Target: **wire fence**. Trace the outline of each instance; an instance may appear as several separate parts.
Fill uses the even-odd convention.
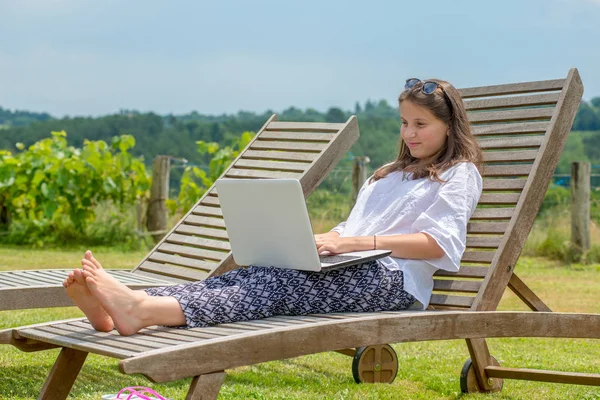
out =
[[[320,188],[335,192],[344,193],[350,193],[352,190],[352,174],[353,170],[352,165],[353,156],[347,156],[342,160],[342,164],[332,169],[320,186]],[[206,164],[194,164],[182,159],[177,159],[176,162],[171,164],[171,169],[180,171],[186,167],[197,167],[206,171],[210,167]],[[590,185],[592,190],[600,190],[600,164],[593,164]],[[564,187],[569,189],[571,177],[570,174],[554,174],[552,178],[552,184]],[[170,179],[171,187],[172,192],[179,192],[179,177],[181,172]],[[367,176],[371,176],[378,167],[368,163],[365,167],[367,170]]]

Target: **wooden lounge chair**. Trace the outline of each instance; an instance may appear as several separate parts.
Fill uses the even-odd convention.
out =
[[[465,391],[494,391],[500,389],[503,378],[600,385],[600,375],[500,368],[490,355],[484,338],[491,337],[539,337],[600,338],[600,315],[553,313],[514,273],[514,268],[540,206],[565,142],[582,95],[582,86],[577,70],[572,69],[565,79],[473,88],[460,91],[469,109],[475,133],[485,151],[484,193],[468,227],[467,249],[459,273],[438,273],[430,310],[397,312],[313,315],[293,317],[278,317],[185,330],[151,326],[130,337],[121,337],[116,332],[100,333],[93,330],[87,321],[81,319],[43,324],[4,331],[0,336],[25,352],[57,347],[63,348],[42,389],[40,399],[65,399],[89,352],[119,359],[120,371],[127,374],[139,373],[156,382],[166,382],[194,376],[186,399],[215,399],[222,384],[225,370],[240,366],[332,350],[356,356],[354,369],[359,378],[369,381],[385,381],[393,378],[397,365],[384,343],[466,338],[471,358],[464,367],[461,385]],[[535,312],[494,312],[507,286],[516,292]],[[361,355],[374,352],[368,361],[361,362]],[[210,197],[212,206],[218,206],[217,197]],[[295,127],[281,124],[277,129]]]
[[[274,114],[261,129],[247,148],[224,173],[224,177],[245,178],[299,178],[306,198],[310,194],[349,150],[359,136],[358,125],[355,117],[351,117],[346,123],[307,123],[279,122]],[[218,204],[217,193],[213,186],[133,271],[121,270],[107,270],[115,277],[133,289],[141,289],[153,286],[162,286],[204,279],[215,274],[219,274],[236,267],[231,256],[227,235]],[[72,269],[61,270],[53,269],[0,272],[0,311],[4,310],[72,306],[72,302],[66,295],[62,282]]]

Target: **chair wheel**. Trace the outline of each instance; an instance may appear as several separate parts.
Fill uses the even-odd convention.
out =
[[[365,347],[361,347],[357,348],[353,359],[352,368],[353,377],[356,383],[392,383],[397,375],[398,369],[398,361],[397,354],[391,346],[387,345],[373,345]]]
[[[468,358],[463,366],[460,377],[460,385],[462,393],[493,392],[498,392],[502,390],[503,384],[503,379],[497,378],[489,378],[493,389],[488,390],[482,389],[477,381],[472,363],[472,359]],[[499,362],[493,357],[491,357],[491,364],[495,366],[500,366]]]

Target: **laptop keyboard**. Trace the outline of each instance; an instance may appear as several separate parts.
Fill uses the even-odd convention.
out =
[[[319,256],[320,260],[320,262],[325,263],[331,264],[335,263],[348,261],[358,259],[362,257],[356,256],[349,256],[337,255],[333,255],[331,256]]]

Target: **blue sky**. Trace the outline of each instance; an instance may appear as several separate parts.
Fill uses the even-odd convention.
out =
[[[458,87],[558,78],[566,76],[570,67],[578,67],[585,86],[584,99],[600,96],[600,0],[414,1],[311,1],[251,1],[29,0],[0,0],[0,107],[49,112],[54,115],[102,115],[116,112],[121,108],[180,114],[194,110],[207,114],[234,113],[240,110],[262,112],[268,109],[280,111],[290,106],[325,110],[331,106],[353,109],[356,101],[385,99],[393,104],[407,77],[436,77],[448,80]]]

